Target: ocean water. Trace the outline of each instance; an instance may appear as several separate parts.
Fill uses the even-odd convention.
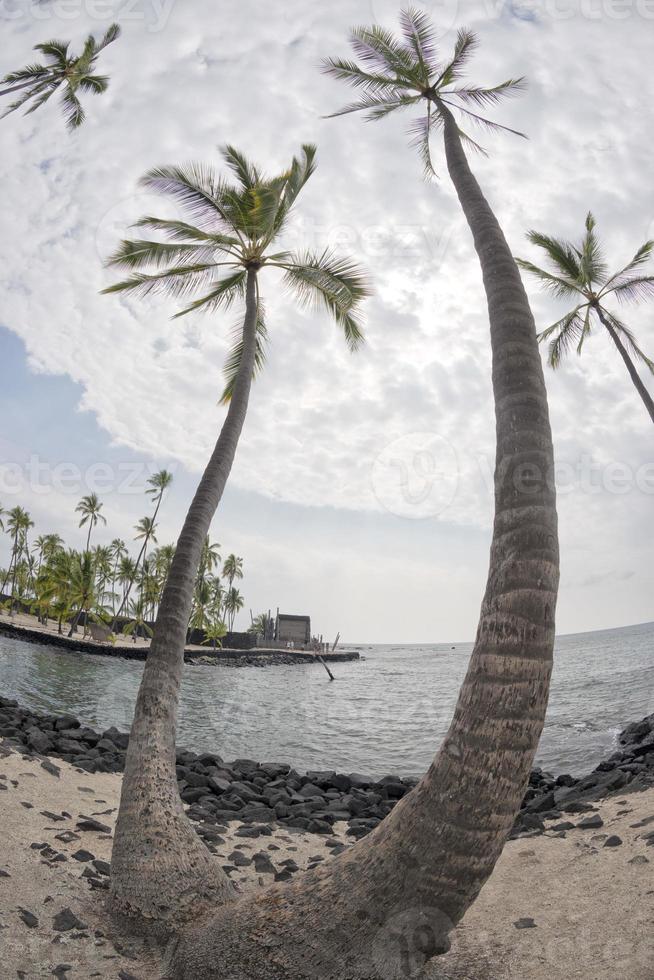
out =
[[[418,776],[426,770],[448,727],[472,647],[465,643],[412,645],[345,645],[362,653],[360,662],[333,664],[336,681],[331,684],[321,665],[244,668],[186,667],[184,674],[177,743],[197,751],[218,751],[227,761],[237,757],[289,763],[299,769],[336,769],[380,776],[387,773]],[[585,773],[613,750],[618,732],[630,722],[654,711],[654,622],[620,629],[557,637],[549,710],[536,762],[552,772]],[[0,635],[0,693],[42,712],[70,712],[94,728],[129,726],[143,664],[120,659],[64,652],[51,647],[14,641]]]

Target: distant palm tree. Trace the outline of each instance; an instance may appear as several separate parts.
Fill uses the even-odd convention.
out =
[[[233,585],[234,579],[243,579],[243,559],[231,553],[225,560],[223,567],[223,574],[228,580],[230,590]]]
[[[132,635],[134,643],[141,634],[148,637],[152,637],[153,631],[146,619],[146,600],[142,597],[140,597],[129,603],[129,621],[123,626],[123,633],[126,635]]]
[[[31,105],[24,114],[30,114],[42,106],[59,88],[63,86],[62,105],[69,131],[77,128],[84,121],[85,113],[78,97],[78,92],[100,94],[106,91],[109,81],[108,77],[92,74],[97,58],[101,51],[121,34],[119,25],[113,23],[99,42],[91,35],[87,38],[81,56],[69,55],[68,50],[70,42],[51,40],[35,45],[34,49],[42,53],[46,59],[46,65],[36,63],[5,75],[0,84],[0,97],[16,92],[22,93],[10,104],[0,118],[4,117],[31,101]]]
[[[11,608],[13,612],[13,602],[19,563],[24,553],[28,553],[27,534],[34,525],[29,513],[20,506],[16,506],[7,513],[7,531],[12,539],[11,561],[3,582],[2,591],[3,593],[10,577],[12,581],[11,589],[12,603]]]
[[[81,499],[74,511],[82,515],[78,525],[80,528],[88,523],[88,530],[85,551],[89,552],[90,539],[92,530],[100,520],[105,526],[107,522],[101,511],[103,506],[98,497],[94,492]]]
[[[166,848],[174,854],[192,848],[194,873],[206,873],[220,894],[232,887],[213,867],[184,813],[175,779],[174,746],[179,684],[181,679],[185,638],[203,546],[230,473],[247,412],[252,376],[263,366],[266,326],[258,279],[270,269],[277,270],[302,303],[321,302],[343,330],[348,347],[355,349],[363,339],[357,311],[370,290],[367,281],[355,261],[339,258],[327,249],[321,253],[274,251],[300,193],[315,169],[315,146],[304,145],[301,159],[294,158],[282,174],[268,178],[231,145],[223,149],[223,158],[237,180],[230,184],[212,169],[195,163],[184,167],[163,167],[150,171],[142,182],[148,189],[169,195],[188,212],[189,222],[147,216],[139,222],[140,227],[165,235],[166,241],[124,241],[110,260],[111,265],[132,270],[132,276],[106,290],[147,295],[162,291],[179,298],[201,290],[198,299],[184,306],[177,315],[200,309],[212,312],[244,301],[245,314],[226,364],[226,383],[222,399],[229,406],[223,426],[186,517],[159,608],[153,637],[136,704],[112,859],[114,908],[133,911],[152,900],[152,908],[177,903],[179,893],[191,894],[181,883],[191,867],[185,857],[184,868],[148,884],[147,898],[142,888],[140,840],[149,840],[166,812]],[[143,755],[144,738],[151,747],[146,760]]]
[[[615,314],[606,308],[605,301],[612,296],[620,302],[636,302],[654,297],[654,275],[643,274],[642,269],[654,252],[654,241],[650,240],[641,245],[629,263],[616,273],[609,275],[601,247],[595,233],[595,220],[589,211],[585,222],[586,233],[578,246],[535,231],[528,232],[529,241],[543,249],[554,271],[549,272],[526,260],[517,259],[519,266],[537,277],[545,289],[556,297],[569,299],[577,304],[572,310],[538,335],[540,342],[552,337],[549,349],[549,365],[556,370],[560,365],[563,357],[574,345],[579,355],[592,329],[594,317],[597,317],[608,333],[625,363],[631,379],[654,423],[654,400],[643,383],[630,356],[630,352],[654,374],[654,362],[640,349],[632,332]]]
[[[244,598],[236,587],[230,587],[225,596],[224,601],[224,608],[229,617],[229,631],[233,631],[234,622],[237,612],[243,608],[244,604]]]
[[[155,505],[153,514],[151,518],[147,517],[143,518],[136,527],[137,533],[135,540],[142,540],[143,542],[135,563],[134,578],[141,567],[145,557],[150,540],[157,543],[155,535],[156,519],[165,490],[171,485],[173,478],[172,474],[163,468],[148,478],[147,483],[146,494],[152,497]],[[121,614],[130,595],[133,583],[129,585],[118,610],[114,615],[111,627],[112,632],[115,628],[117,619]]]

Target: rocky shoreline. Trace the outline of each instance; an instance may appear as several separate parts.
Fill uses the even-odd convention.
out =
[[[205,649],[187,648],[184,654],[185,664],[238,667],[254,666],[259,667],[286,665],[303,665],[320,663],[313,653],[295,650],[262,648],[238,649],[222,648],[213,652],[209,647]],[[22,642],[36,643],[76,652],[135,660],[146,661],[148,647],[105,643],[57,634],[0,621],[0,634]],[[341,651],[323,654],[323,660],[331,662],[348,662],[360,660],[358,651]]]
[[[278,824],[316,834],[331,834],[334,823],[347,822],[347,834],[356,840],[370,832],[417,783],[418,779],[388,775],[378,779],[355,773],[345,774],[330,770],[299,773],[288,764],[239,759],[227,763],[215,752],[196,753],[180,748],[177,753],[177,774],[181,798],[189,807],[188,816],[200,824],[202,836],[210,835],[210,826],[235,820],[247,825],[243,835],[264,836],[270,833],[269,824]],[[569,819],[594,811],[593,802],[618,792],[654,787],[654,714],[627,727],[619,737],[619,749],[587,776],[578,778],[567,775],[554,776],[537,767],[532,771],[522,807],[513,828],[512,837],[540,834],[546,830],[545,821],[559,820],[559,824],[548,824],[547,830],[562,835],[574,826]],[[119,773],[123,770],[129,735],[112,727],[100,733],[84,725],[76,717],[39,714],[18,705],[16,701],[0,698],[0,739],[24,754],[63,759],[85,772]],[[42,765],[49,770],[56,766],[46,758]]]

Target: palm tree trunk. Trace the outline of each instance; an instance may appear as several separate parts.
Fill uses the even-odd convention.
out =
[[[138,928],[195,918],[207,907],[234,896],[232,884],[196,834],[185,815],[178,790],[175,767],[177,709],[182,672],[186,629],[193,600],[194,585],[204,542],[230,473],[247,410],[256,350],[257,290],[256,269],[250,268],[247,277],[242,357],[226,419],[185,519],[164,590],[137,699],[126,760],[121,799],[113,849],[110,900],[112,909]]]
[[[521,803],[545,717],[551,672],[558,573],[558,548],[551,436],[544,380],[533,319],[513,257],[496,219],[467,164],[454,121],[445,116],[446,163],[471,230],[481,264],[490,317],[497,441],[495,480],[495,515],[488,581],[473,653],[449,731],[425,777],[360,844],[326,864],[295,878],[292,883],[228,905],[178,939],[170,951],[167,975],[178,980],[263,977],[293,980],[300,978],[409,976],[448,944],[448,933],[473,902],[495,866]]]
[[[600,306],[594,307],[602,323],[608,331],[626,366],[632,381],[638,392],[653,422],[654,422],[654,401],[642,381],[628,352],[622,343],[617,332],[603,312]]]

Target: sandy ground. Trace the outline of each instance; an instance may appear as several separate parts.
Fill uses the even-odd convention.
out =
[[[478,900],[453,935],[452,952],[434,961],[424,975],[433,980],[654,980],[654,847],[649,847],[643,836],[654,829],[654,794],[653,790],[619,797],[598,804],[604,826],[597,830],[570,830],[565,839],[543,836],[509,842],[495,871]],[[92,890],[83,872],[92,862],[76,860],[72,855],[81,849],[106,862],[110,859],[111,835],[75,829],[81,816],[92,816],[113,828],[120,789],[120,775],[82,773],[60,760],[51,760],[61,769],[59,777],[47,773],[38,761],[13,752],[0,757],[0,977],[27,980],[56,976],[77,980],[158,980],[157,956],[139,944],[114,935],[103,911],[104,891]],[[273,836],[254,839],[236,837],[237,824],[232,824],[217,845],[220,862],[233,866],[236,851],[248,859],[263,851],[280,871],[282,860],[292,859],[303,869],[315,858],[329,859],[331,852],[324,838],[276,827]],[[256,870],[253,862],[231,874],[248,891],[271,883],[273,874]],[[53,929],[55,915],[68,907],[82,924],[62,933]],[[398,950],[398,959],[387,963],[388,977],[406,977],[405,954]],[[68,859],[55,861],[52,853],[30,848],[43,842]],[[63,831],[72,831],[79,836],[67,843],[56,838]],[[619,835],[621,846],[604,847],[608,835]],[[39,924],[26,924],[22,909],[37,917]],[[533,927],[516,928],[516,921],[533,918]],[[411,930],[410,915],[400,931]],[[639,828],[632,825],[653,818]]]

